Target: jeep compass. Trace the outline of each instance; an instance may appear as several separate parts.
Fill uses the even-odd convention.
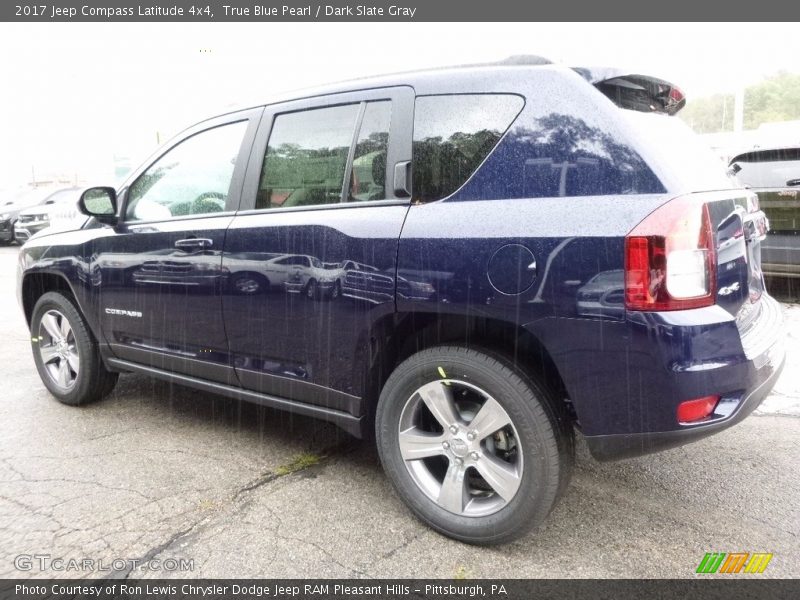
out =
[[[662,79],[613,69],[569,68],[531,57],[490,64],[394,75],[340,84],[245,107],[196,124],[166,144],[119,186],[86,189],[79,204],[89,219],[77,230],[35,234],[20,251],[17,293],[31,331],[33,358],[45,387],[60,401],[74,406],[98,400],[112,391],[119,373],[136,373],[332,422],[355,437],[373,436],[386,474],[417,518],[450,537],[481,544],[506,542],[541,524],[568,485],[577,431],[600,461],[630,457],[681,445],[725,429],[751,414],[774,385],[784,363],[781,307],[765,291],[760,248],[769,226],[755,194],[738,186],[674,115],[686,103],[680,89]]]

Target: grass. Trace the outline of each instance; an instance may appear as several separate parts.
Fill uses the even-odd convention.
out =
[[[462,580],[467,579],[471,577],[469,570],[463,565],[458,565],[455,571],[454,575],[454,579],[458,580]]]
[[[301,453],[293,458],[288,464],[282,465],[276,468],[274,472],[276,476],[284,476],[304,470],[317,464],[322,460],[323,456],[316,455],[312,453]]]

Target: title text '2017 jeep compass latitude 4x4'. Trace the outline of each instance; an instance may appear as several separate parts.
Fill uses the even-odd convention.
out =
[[[449,536],[475,543],[506,542],[543,521],[568,483],[576,427],[599,460],[634,456],[686,443],[724,429],[746,417],[770,391],[783,365],[780,306],[764,291],[759,249],[768,225],[753,193],[734,186],[673,115],[685,103],[681,91],[663,80],[611,70],[573,69],[530,59],[361,80],[219,116],[195,125],[164,146],[119,188],[91,188],[82,195],[81,209],[92,218],[79,230],[37,235],[19,253],[19,297],[32,333],[34,360],[46,387],[63,403],[79,404],[99,399],[111,390],[119,372],[134,372],[330,421],[357,437],[373,431],[384,468],[399,494],[421,520]],[[301,258],[318,266],[304,270]]]

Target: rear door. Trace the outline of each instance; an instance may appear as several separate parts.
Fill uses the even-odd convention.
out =
[[[223,263],[231,282],[223,292],[224,321],[238,377],[245,388],[360,415],[365,378],[374,349],[371,332],[378,322],[393,315],[398,240],[410,201],[402,186],[411,155],[412,88],[403,87],[333,95],[267,107],[248,168],[241,206],[227,233]],[[343,293],[346,265],[359,264],[387,279],[390,293],[370,300]],[[237,285],[246,281],[257,281],[258,285]]]
[[[153,367],[228,383],[236,383],[221,315],[221,291],[227,280],[222,265],[222,252],[226,231],[238,206],[247,160],[262,109],[237,113],[203,123],[188,131],[133,177],[119,193],[124,205],[124,216],[113,235],[96,238],[93,284],[100,286],[102,331],[117,358]]]

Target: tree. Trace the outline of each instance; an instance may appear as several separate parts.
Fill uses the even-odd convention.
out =
[[[800,74],[780,72],[759,83],[746,88],[744,95],[744,129],[754,129],[763,123],[800,119]],[[733,94],[716,94],[711,96],[694,99],[689,98],[686,108],[679,113],[680,117],[698,133],[713,133],[733,130],[733,115],[734,99]]]

